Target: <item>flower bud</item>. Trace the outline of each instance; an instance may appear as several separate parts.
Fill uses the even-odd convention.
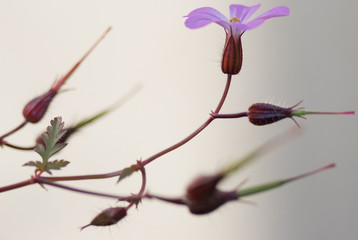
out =
[[[123,207],[117,207],[113,208],[109,208],[103,211],[94,218],[91,222],[91,223],[80,228],[82,230],[87,227],[92,225],[95,226],[107,226],[115,224],[120,220],[124,218],[127,214],[127,209]]]
[[[296,124],[299,128],[298,124],[293,117],[299,117],[305,119],[305,115],[319,114],[328,115],[354,115],[356,111],[333,112],[311,111],[306,111],[303,107],[295,109],[294,108],[298,106],[302,101],[293,106],[287,108],[281,107],[266,103],[257,103],[252,105],[249,109],[247,115],[251,123],[259,126],[273,123],[281,120],[287,118],[291,118]]]
[[[213,211],[225,203],[232,200],[236,200],[237,196],[236,191],[231,192],[227,192],[221,191],[216,188],[217,184],[223,179],[224,175],[222,174],[218,174],[214,175],[206,176],[201,176],[197,178],[188,186],[185,199],[186,204],[189,208],[190,212],[194,214],[205,214],[209,213]]]
[[[188,201],[187,204],[191,213],[196,214],[205,214],[210,213],[229,201],[237,200],[239,198],[237,192],[238,191],[223,191],[216,189],[214,189],[214,190],[210,195],[203,199],[195,201]]]
[[[201,176],[195,179],[188,187],[186,193],[186,198],[191,201],[199,201],[203,199],[205,199],[212,195],[213,193],[216,189],[216,187],[219,182],[223,177],[223,175],[219,174],[215,175],[205,176]]]
[[[52,89],[49,90],[49,91],[42,95],[33,99],[28,103],[26,105],[23,110],[23,115],[27,121],[32,123],[36,123],[41,120],[45,113],[50,103],[53,98],[57,93],[57,91]]]
[[[239,73],[241,69],[242,65],[242,51],[241,36],[234,38],[234,36],[228,33],[226,35],[226,40],[222,61],[222,69],[223,73],[228,74],[234,75]]]
[[[266,103],[256,103],[249,107],[248,112],[248,118],[251,123],[259,126],[273,123],[281,120],[286,118],[290,118],[294,120],[292,117],[293,116],[292,114],[293,108],[297,106],[298,104],[288,108],[285,108]]]

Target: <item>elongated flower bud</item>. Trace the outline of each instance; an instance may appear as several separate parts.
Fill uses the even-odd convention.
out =
[[[258,126],[270,124],[281,120],[287,118],[291,118],[295,122],[297,126],[299,126],[293,117],[297,117],[304,118],[304,115],[320,114],[327,115],[351,115],[355,114],[355,111],[333,112],[309,111],[304,110],[303,107],[297,109],[293,109],[298,106],[302,101],[291,107],[286,108],[266,103],[257,103],[252,105],[249,109],[247,114],[250,122],[253,124]]]
[[[115,224],[122,219],[127,215],[127,209],[123,207],[117,207],[113,208],[110,208],[106,209],[96,216],[91,222],[91,223],[80,228],[82,230],[87,227],[92,225],[95,226],[107,226]]]
[[[285,108],[270,104],[266,103],[256,103],[249,107],[248,112],[248,118],[251,123],[258,126],[270,124],[281,120],[287,118],[292,118],[292,111],[295,106],[297,106],[297,103],[294,107]]]
[[[226,40],[222,61],[222,65],[221,65],[223,73],[228,74],[234,75],[239,73],[241,69],[242,65],[242,51],[241,36],[236,39],[235,39],[233,35],[227,33],[226,36]]]
[[[52,89],[49,90],[49,91],[44,94],[33,99],[28,103],[26,105],[23,110],[23,115],[27,121],[32,123],[36,123],[41,120],[45,113],[50,103],[53,98],[57,93],[57,91]]]

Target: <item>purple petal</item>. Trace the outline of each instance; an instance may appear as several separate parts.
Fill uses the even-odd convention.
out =
[[[204,8],[199,8],[190,12],[187,16],[183,16],[188,18],[185,22],[186,26],[191,29],[195,29],[203,27],[213,22],[214,22],[229,30],[230,26],[229,21],[224,15],[215,9],[210,7],[202,7]]]
[[[250,21],[249,23],[245,24],[238,22],[233,22],[230,24],[234,27],[233,28],[240,30],[241,33],[247,30],[250,30],[255,28],[259,26],[264,23],[264,20],[258,20],[256,21]]]
[[[242,5],[230,5],[230,18],[237,17],[240,21],[241,23],[245,23],[258,9],[258,8],[262,5],[258,4],[251,7],[249,7]]]
[[[266,12],[252,20],[246,23],[238,22],[232,22],[231,25],[235,28],[242,31],[250,30],[255,28],[259,26],[265,22],[265,20],[269,19],[269,18],[285,16],[289,15],[289,10],[287,7],[281,6],[272,9]]]
[[[263,20],[264,20],[275,17],[288,16],[289,14],[289,8],[288,8],[284,6],[280,6],[275,8],[274,8],[264,13],[252,20],[252,21]]]

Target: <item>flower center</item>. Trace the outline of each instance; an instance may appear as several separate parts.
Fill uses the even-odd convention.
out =
[[[236,18],[238,17],[234,17],[230,19],[230,22],[240,22],[240,19]]]

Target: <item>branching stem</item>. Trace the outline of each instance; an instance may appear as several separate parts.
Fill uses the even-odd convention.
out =
[[[148,158],[141,163],[145,166],[156,159],[178,148],[186,143],[192,139],[208,126],[215,118],[211,115],[210,118],[196,130],[184,139],[173,145]],[[85,180],[102,179],[106,178],[110,178],[119,176],[123,173],[123,169],[115,172],[100,174],[86,175],[78,176],[74,176],[52,177],[46,177],[45,179],[53,181],[66,181]],[[224,103],[228,93],[231,83],[232,75],[228,75],[225,88],[219,103],[215,110],[212,114],[218,114],[222,107]]]

